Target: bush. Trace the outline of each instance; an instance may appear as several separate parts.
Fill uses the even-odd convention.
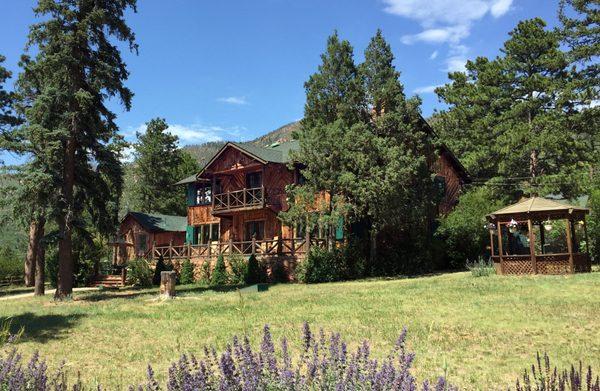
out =
[[[258,261],[255,255],[251,255],[248,260],[246,272],[244,279],[245,284],[249,285],[253,285],[259,283],[266,282],[266,274],[261,266]]]
[[[588,205],[591,210],[591,212],[587,219],[588,238],[590,242],[589,245],[589,250],[594,262],[596,263],[600,263],[600,188],[592,189],[590,196]]]
[[[496,271],[492,261],[488,260],[486,261],[483,257],[479,257],[478,261],[471,263],[467,260],[466,267],[471,273],[474,277],[484,277],[496,274]]]
[[[210,285],[211,281],[212,274],[211,271],[211,262],[207,259],[202,263],[200,271],[200,277],[199,282],[202,284],[206,285]]]
[[[191,284],[195,282],[194,275],[194,269],[193,265],[189,259],[187,259],[183,261],[181,268],[180,277],[179,279],[181,284]]]
[[[15,251],[14,251],[9,247],[2,247],[0,250],[0,279],[22,280],[24,275],[24,259],[19,259]]]
[[[248,270],[247,263],[244,257],[240,254],[233,254],[229,259],[229,263],[231,268],[230,283],[238,285],[239,284],[244,284],[246,275]]]
[[[227,285],[229,281],[229,274],[226,267],[224,258],[222,254],[218,256],[216,264],[214,269],[212,273],[210,284],[214,286],[218,286]]]
[[[155,285],[160,285],[161,279],[161,272],[164,271],[172,271],[173,269],[172,265],[170,264],[165,263],[165,262],[162,256],[160,256],[157,261],[152,280],[152,284]]]
[[[462,195],[456,208],[448,215],[441,220],[441,224],[436,233],[436,237],[446,242],[447,265],[452,268],[462,268],[466,259],[475,259],[486,254],[485,248],[489,245],[489,231],[484,228],[486,215],[502,207],[504,203],[495,199],[493,191],[485,187],[481,187],[472,190]]]
[[[312,247],[307,257],[300,263],[296,269],[296,276],[299,281],[305,283],[315,283],[339,281],[347,279],[349,274],[346,260],[342,251],[338,250],[328,251],[318,247]]]
[[[153,272],[145,259],[137,258],[129,262],[127,268],[127,280],[129,284],[142,287],[147,287],[152,286],[153,280]]]

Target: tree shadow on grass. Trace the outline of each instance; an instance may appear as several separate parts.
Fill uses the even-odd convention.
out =
[[[158,296],[159,292],[158,288],[127,288],[127,290],[108,290],[99,292],[87,293],[76,296],[75,301],[92,302],[98,302],[116,299],[133,299],[145,296],[150,297],[154,297]],[[195,285],[178,285],[176,288],[176,295],[182,294],[198,294],[211,291],[216,292],[231,292],[246,287],[242,285],[215,286]]]
[[[31,312],[27,312],[22,314],[8,317],[0,317],[0,325],[5,324],[9,324],[11,334],[18,334],[22,328],[24,333],[20,336],[19,341],[26,341],[45,342],[55,339],[61,339],[67,337],[67,330],[77,325],[84,314],[54,315],[37,315]]]

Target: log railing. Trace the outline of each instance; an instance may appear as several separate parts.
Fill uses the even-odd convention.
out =
[[[239,254],[243,255],[272,256],[286,256],[305,255],[311,246],[316,246],[323,247],[327,244],[325,239],[311,238],[308,246],[306,238],[280,239],[274,239],[243,241],[214,242],[210,244],[205,244],[193,245],[189,244],[176,246],[154,246],[149,254],[148,259],[157,259],[161,257],[164,259],[183,259],[206,258],[214,257],[222,254],[226,255]]]
[[[214,195],[213,200],[213,211],[226,211],[247,208],[264,207],[265,201],[265,191],[264,187],[259,187],[255,188],[251,188],[217,194]]]

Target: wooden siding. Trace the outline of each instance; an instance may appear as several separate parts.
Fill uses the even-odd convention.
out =
[[[445,186],[445,194],[439,205],[438,213],[443,214],[449,213],[457,203],[463,186],[463,181],[459,173],[452,163],[449,156],[444,152],[442,152],[433,164],[431,168],[436,175],[444,178]]]
[[[171,243],[175,246],[185,244],[185,232],[174,232],[170,231],[162,232],[152,232],[148,231],[129,214],[121,223],[119,227],[119,237],[123,243],[118,245],[118,254],[116,260],[117,264],[121,264],[143,254],[135,252],[139,247],[138,239],[140,234],[146,235],[146,251],[150,250],[154,245],[159,246],[169,245]]]

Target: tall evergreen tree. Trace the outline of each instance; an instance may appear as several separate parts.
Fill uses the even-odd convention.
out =
[[[296,136],[300,142],[300,151],[295,154],[295,159],[304,166],[303,173],[307,181],[296,193],[295,198],[312,198],[311,194],[328,193],[323,203],[316,208],[320,210],[318,223],[327,229],[330,247],[333,243],[334,235],[333,227],[337,225],[341,215],[345,214],[345,199],[346,195],[340,185],[341,179],[347,172],[345,168],[348,158],[344,155],[347,147],[344,143],[348,142],[346,135],[351,127],[362,122],[367,122],[368,116],[363,86],[353,58],[353,49],[348,41],[339,39],[337,31],[328,38],[326,52],[321,55],[321,65],[305,84],[306,94],[305,115],[301,123],[300,129]],[[299,208],[314,207],[312,202],[296,202],[295,206]],[[293,216],[296,212],[293,208],[287,216]],[[315,222],[307,223],[312,226]]]
[[[36,46],[37,53],[29,68],[33,75],[42,75],[39,94],[27,112],[29,134],[33,139],[42,138],[46,139],[43,163],[53,173],[57,173],[61,183],[54,215],[59,229],[58,235],[59,273],[55,298],[60,299],[70,296],[72,291],[74,266],[72,251],[72,237],[77,215],[76,190],[89,195],[90,186],[94,179],[102,176],[99,171],[89,168],[96,163],[114,153],[111,144],[115,139],[117,128],[114,114],[104,105],[107,99],[115,97],[121,101],[126,109],[130,108],[132,93],[123,84],[129,75],[118,49],[112,42],[113,38],[128,43],[131,50],[137,50],[134,40],[134,35],[124,20],[124,13],[129,8],[135,10],[136,0],[103,1],[91,0],[62,0],[52,1],[40,0],[35,10],[36,15],[44,17],[43,21],[31,26],[29,46]],[[52,113],[58,116],[56,126],[49,128],[39,125],[35,118],[41,118],[44,113]]]
[[[14,93],[5,89],[5,82],[11,77],[11,73],[1,65],[5,60],[4,56],[0,55],[0,150],[3,146],[2,139],[6,130],[10,127],[18,124],[18,119],[14,111],[14,102],[15,98]]]
[[[134,147],[134,160],[132,168],[133,183],[132,188],[133,208],[138,211],[180,215],[186,215],[185,190],[182,186],[173,186],[178,180],[193,174],[199,170],[197,162],[186,152],[178,147],[178,137],[168,132],[168,125],[164,119],[156,118],[146,123],[146,132],[137,134],[137,141]]]
[[[465,163],[485,180],[492,179],[513,183],[515,189],[529,193],[561,192],[567,196],[578,192],[579,162],[585,159],[581,135],[570,125],[572,121],[568,114],[569,102],[564,93],[569,74],[566,56],[560,49],[560,35],[555,31],[548,30],[544,21],[538,18],[519,22],[502,49],[503,55],[492,61],[483,58],[467,63],[467,74],[457,73],[451,74],[452,83],[436,90],[440,97],[452,107],[437,117],[436,123],[445,140],[452,146],[457,145],[457,153],[467,152]],[[462,140],[453,142],[459,136]]]
[[[406,236],[411,233],[411,241],[415,244],[426,239],[425,230],[427,224],[428,208],[432,200],[429,198],[431,179],[427,164],[428,157],[433,151],[424,122],[420,115],[419,107],[421,102],[418,98],[406,99],[403,86],[399,80],[400,74],[393,65],[394,57],[390,46],[385,40],[381,31],[377,31],[365,51],[365,62],[359,66],[367,95],[367,105],[372,108],[372,120],[364,125],[353,127],[348,135],[350,148],[348,152],[353,159],[353,164],[349,164],[348,169],[352,174],[343,179],[350,179],[345,183],[345,187],[351,189],[351,204],[356,208],[357,216],[370,224],[370,257],[372,265],[377,259],[377,237],[381,230],[393,228],[398,236]]]

